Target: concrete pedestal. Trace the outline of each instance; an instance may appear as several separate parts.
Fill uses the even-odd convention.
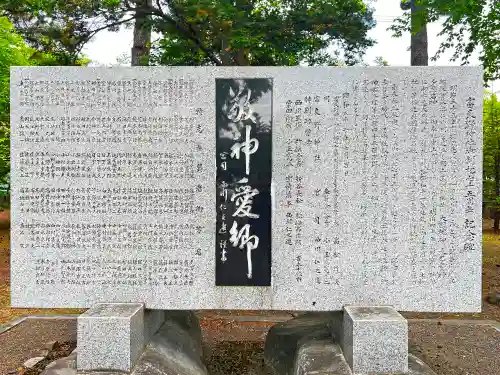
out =
[[[274,375],[360,375],[362,366],[376,368],[376,370],[363,372],[375,375],[389,374],[424,375],[437,375],[434,371],[414,355],[408,355],[407,346],[407,339],[402,339],[408,332],[402,328],[406,321],[401,322],[398,314],[387,308],[355,308],[329,313],[308,313],[301,316],[273,326],[267,335],[264,352],[264,362],[267,373]],[[406,363],[402,364],[400,360],[406,356]],[[349,350],[350,364],[347,359]],[[359,357],[366,354],[366,358]],[[355,370],[351,367],[354,363]],[[346,343],[352,347],[346,347]]]
[[[143,304],[120,303],[102,303],[96,305],[78,317],[77,345],[78,349],[77,368],[82,371],[103,370],[111,371],[115,370],[124,371],[131,371],[134,365],[141,354],[145,346],[165,321],[165,312],[161,310],[145,310]]]
[[[345,306],[344,311],[341,344],[344,355],[354,374],[374,373],[387,374],[408,372],[408,327],[406,319],[391,307],[383,306],[379,307]]]

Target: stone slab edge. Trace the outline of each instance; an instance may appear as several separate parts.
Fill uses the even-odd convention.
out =
[[[57,314],[59,315],[53,314],[55,315],[28,315],[15,318],[11,320],[4,324],[0,325],[0,334],[5,332],[18,325],[28,319],[49,320],[66,320],[77,319],[79,314]]]

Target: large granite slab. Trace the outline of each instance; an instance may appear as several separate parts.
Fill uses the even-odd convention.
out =
[[[433,311],[480,311],[481,301],[481,224],[482,70],[474,67],[352,68],[111,68],[39,67],[11,69],[12,243],[12,305],[16,307],[88,307],[97,302],[144,302],[149,309],[260,309],[339,310],[345,305],[391,305],[398,310]],[[272,78],[271,287],[224,287],[215,285],[215,265],[221,255],[216,248],[215,79],[234,78]]]

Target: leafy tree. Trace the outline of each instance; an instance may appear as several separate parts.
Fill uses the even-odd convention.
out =
[[[32,50],[25,44],[23,39],[16,33],[11,23],[4,17],[0,17],[0,123],[3,127],[8,124],[9,113],[10,93],[9,83],[10,73],[10,66],[21,66],[30,64],[29,60],[32,53]]]
[[[388,62],[381,56],[377,56],[374,60],[375,65],[378,66],[389,66]]]
[[[85,44],[95,34],[95,30],[106,28],[113,29],[113,22],[118,22],[118,17],[113,11],[113,2],[96,0],[2,0],[0,6],[0,15],[7,16],[14,25],[16,29],[29,45],[41,53],[50,54],[53,64],[45,61],[44,65],[83,65],[81,52]]]
[[[327,0],[157,0],[27,0],[21,3],[17,0],[3,0],[7,3],[3,10],[16,22],[16,27],[35,45],[41,41],[45,44],[37,47],[50,51],[64,51],[73,58],[96,33],[104,29],[115,30],[122,24],[128,25],[138,17],[143,21],[140,27],[145,30],[149,27],[164,37],[156,45],[152,58],[152,64],[176,65],[295,65],[301,62],[313,65],[322,64],[337,64],[339,56],[331,56],[326,49],[332,47],[343,51],[342,59],[348,64],[356,63],[373,41],[367,37],[368,30],[374,26],[373,11],[361,0],[349,0],[334,2]]]
[[[420,1],[418,0],[402,0],[400,4],[402,10],[410,10],[411,47],[410,45],[411,57],[411,66],[428,66],[428,48],[427,25],[427,20],[428,16],[427,11],[423,6],[419,5]]]
[[[17,66],[42,65],[58,65],[60,62],[57,56],[52,55],[40,52],[28,46],[20,35],[16,31],[13,26],[6,17],[0,17],[0,184],[6,183],[10,169],[10,125],[10,66]],[[76,63],[83,64],[89,60],[77,60]]]
[[[197,43],[191,39],[187,41],[178,30],[170,29],[159,42],[154,52],[153,62],[162,65],[281,65],[287,66],[302,63],[310,65],[338,65],[343,58],[349,66],[359,61],[366,48],[374,44],[367,36],[367,31],[374,26],[372,11],[362,1],[354,0],[335,2],[322,0],[310,1],[291,0],[271,1],[255,1],[247,0],[211,2],[206,0],[193,2],[188,0],[177,14],[189,21],[200,36],[201,41],[215,53],[215,60],[198,48]],[[327,49],[333,45],[344,51],[344,56],[329,53]]]
[[[139,5],[136,15],[134,28],[133,45],[131,52],[131,66],[148,65],[149,63],[149,59],[151,43],[152,26],[150,21],[150,17],[142,14],[142,8],[145,6],[149,7],[152,6],[152,0],[135,0],[137,5]]]
[[[467,64],[473,52],[478,51],[480,60],[484,68],[484,79],[487,81],[500,78],[500,0],[456,0],[452,1],[432,0],[416,0],[419,6],[426,10],[425,15],[413,21],[418,22],[417,27],[422,27],[427,22],[434,22],[444,17],[443,27],[438,36],[444,36],[445,40],[441,43],[436,54],[430,60],[436,61],[448,48],[454,51],[451,61],[461,60],[462,64]],[[400,37],[402,33],[411,30],[411,14],[408,10],[403,16],[396,19],[394,24],[390,28],[396,37]]]
[[[12,24],[4,17],[0,17],[0,183],[4,184],[6,182],[10,168],[10,144],[9,131],[10,97],[10,66],[17,66],[30,65],[30,58],[34,51],[27,46],[22,38],[16,33]]]
[[[493,208],[495,213],[493,230],[498,231],[500,223],[500,102],[495,94],[488,94],[485,98],[483,108],[483,187],[483,201],[488,207]]]

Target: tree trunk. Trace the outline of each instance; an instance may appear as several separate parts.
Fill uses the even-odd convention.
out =
[[[151,25],[147,16],[143,15],[141,9],[152,5],[152,0],[136,0],[135,2],[138,9],[137,11],[137,17],[135,20],[133,42],[133,46],[131,52],[131,65],[134,66],[149,65],[149,60],[151,37]]]
[[[235,65],[242,66],[246,66],[250,65],[249,62],[248,56],[248,52],[244,49],[239,49],[241,50],[236,51],[231,54]]]
[[[428,43],[426,22],[422,23],[420,22],[424,16],[425,9],[422,7],[417,5],[417,0],[411,0],[411,32],[412,30],[411,39],[411,66],[428,66]]]
[[[221,38],[221,49],[220,58],[223,66],[229,66],[233,65],[231,55],[229,48],[229,43],[227,39],[226,34],[223,34]]]

